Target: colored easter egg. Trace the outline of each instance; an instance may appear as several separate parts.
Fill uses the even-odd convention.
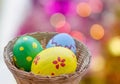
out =
[[[30,36],[20,36],[22,37],[18,38],[14,44],[13,49],[13,54],[14,56],[13,57],[16,67],[18,67],[18,68],[26,71],[30,71],[31,67],[31,65],[32,61],[37,54],[43,50],[43,49],[40,43],[38,42],[40,41],[38,41],[34,38]]]
[[[58,46],[66,47],[67,48],[71,50],[75,53],[76,53],[76,45],[74,39],[69,35],[65,33],[61,33],[56,35],[48,42],[48,43],[46,47],[47,48]]]
[[[75,54],[70,50],[66,48],[62,47],[52,47],[47,49],[46,49],[39,53],[34,59],[32,63],[31,70],[32,73],[43,76],[58,76],[63,74],[67,74],[74,73],[76,69],[77,65],[77,60]]]

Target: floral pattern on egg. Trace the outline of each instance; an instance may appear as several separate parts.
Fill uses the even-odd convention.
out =
[[[77,65],[77,60],[75,54],[70,50],[66,48],[62,47],[53,47],[46,49],[39,53],[34,59],[32,63],[31,70],[32,73],[44,76],[58,76],[62,74],[67,74],[75,72]]]

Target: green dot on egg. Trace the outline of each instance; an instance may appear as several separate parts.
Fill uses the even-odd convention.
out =
[[[31,56],[27,56],[26,59],[28,62],[32,61],[32,57]]]
[[[18,49],[21,51],[25,50],[24,49],[24,47],[22,46]]]
[[[16,63],[17,60],[15,56],[13,56],[13,59]]]
[[[37,43],[33,42],[32,45],[33,48],[37,48]]]
[[[24,71],[25,69],[23,67],[19,68],[19,69]]]

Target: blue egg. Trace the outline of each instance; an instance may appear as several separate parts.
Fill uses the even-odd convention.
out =
[[[76,45],[74,39],[69,35],[65,33],[62,33],[55,35],[48,43],[46,47],[47,48],[58,46],[65,47],[71,50],[75,53],[76,53]]]

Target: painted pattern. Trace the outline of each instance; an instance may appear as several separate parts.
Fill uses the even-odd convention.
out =
[[[22,46],[18,49],[21,51],[25,50],[24,49],[24,47]]]
[[[39,60],[40,60],[40,56],[39,55],[37,56],[36,57],[33,62],[34,62],[35,65],[37,65]]]
[[[16,63],[17,60],[15,56],[13,56],[13,59]]]
[[[26,59],[28,62],[32,61],[32,57],[31,56],[27,56]]]
[[[46,49],[38,54],[37,57],[35,57],[32,63],[31,70],[32,73],[37,74],[43,76],[57,76],[62,74],[66,74],[73,73],[75,71],[77,64],[77,62],[76,57],[72,51],[66,48],[62,47],[52,47],[47,49]]]
[[[32,45],[33,48],[37,48],[37,43],[33,42]]]
[[[34,38],[30,36],[22,36],[18,38],[15,43],[13,49],[13,56],[14,54],[13,59],[14,61],[16,66],[19,68],[25,68],[21,70],[30,71],[31,69],[31,65],[34,58],[37,54],[43,50],[43,49],[40,43],[38,42],[40,41],[38,41]],[[37,62],[36,63],[37,65]]]
[[[65,59],[61,59],[61,57],[58,57],[56,61],[55,59],[53,62],[53,64],[57,65],[55,66],[57,70],[58,69],[61,67],[59,66],[64,67],[65,67]]]
[[[56,75],[54,74],[56,73],[51,73],[52,76]]]
[[[56,46],[62,46],[64,45],[60,44],[54,41],[54,37],[51,42],[51,44],[55,45]],[[69,49],[73,49],[72,48],[74,49],[74,46],[71,44],[71,45],[68,46],[68,45],[63,46],[67,48]]]
[[[25,69],[22,67],[19,69],[24,71]]]
[[[76,44],[74,40],[70,35],[65,33],[63,33],[55,35],[53,38],[51,38],[46,47],[46,48],[55,47],[59,46],[60,48],[60,46],[63,47],[67,48],[71,50],[75,53],[76,53]]]

